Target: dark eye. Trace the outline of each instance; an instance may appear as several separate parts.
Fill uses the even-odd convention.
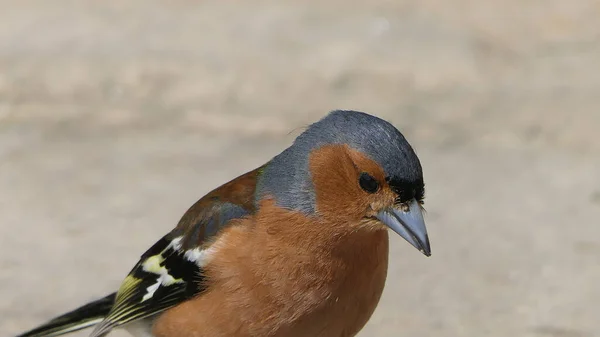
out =
[[[377,192],[379,188],[379,184],[376,179],[364,171],[360,176],[359,179],[359,183],[362,189],[369,193],[373,193]]]

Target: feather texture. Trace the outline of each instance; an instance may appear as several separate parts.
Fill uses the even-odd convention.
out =
[[[22,334],[16,337],[47,337],[58,336],[90,327],[102,321],[109,312],[115,301],[116,293],[113,293],[105,297],[89,303],[69,312],[57,317],[38,327]]]
[[[212,248],[213,240],[232,220],[241,218],[254,212],[253,197],[259,168],[241,176],[211,192],[202,198],[186,212],[175,229],[157,242],[143,254],[138,262],[121,284],[114,305],[108,314],[95,328],[90,337],[98,337],[106,334],[114,328],[138,320],[148,318],[191,298],[205,290],[203,268],[209,261],[214,252]]]

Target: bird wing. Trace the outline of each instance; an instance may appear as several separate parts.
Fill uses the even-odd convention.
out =
[[[107,314],[114,303],[116,294],[112,293],[100,299],[91,302],[71,311],[54,318],[44,324],[21,334],[15,337],[48,337],[59,336],[93,326],[102,321]]]
[[[209,193],[195,203],[183,216],[175,229],[162,238],[143,254],[138,262],[122,283],[116,295],[116,300],[109,313],[96,327],[90,337],[103,336],[115,327],[137,320],[150,317],[195,296],[204,290],[203,279],[203,259],[214,238],[224,229],[231,220],[238,219],[255,212],[254,197],[257,176],[261,173],[261,167],[243,175],[225,184]]]

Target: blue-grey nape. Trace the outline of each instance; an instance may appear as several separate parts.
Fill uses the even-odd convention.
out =
[[[389,181],[395,182],[400,186],[419,186],[423,184],[422,169],[419,159],[410,145],[400,131],[390,123],[382,119],[362,112],[347,110],[335,110],[317,122],[309,126],[303,133],[299,135],[291,146],[275,157],[266,165],[258,180],[256,194],[256,203],[266,196],[270,196],[274,198],[278,206],[303,212],[308,215],[315,214],[315,193],[309,169],[309,156],[311,152],[325,145],[344,144],[362,153],[379,164],[383,169]]]

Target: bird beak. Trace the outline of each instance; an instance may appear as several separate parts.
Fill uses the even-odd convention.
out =
[[[422,212],[421,206],[417,200],[413,199],[408,204],[408,209],[403,210],[396,207],[391,207],[380,211],[376,216],[381,221],[388,227],[401,236],[413,246],[422,252],[425,256],[431,256],[431,251],[428,236]]]

